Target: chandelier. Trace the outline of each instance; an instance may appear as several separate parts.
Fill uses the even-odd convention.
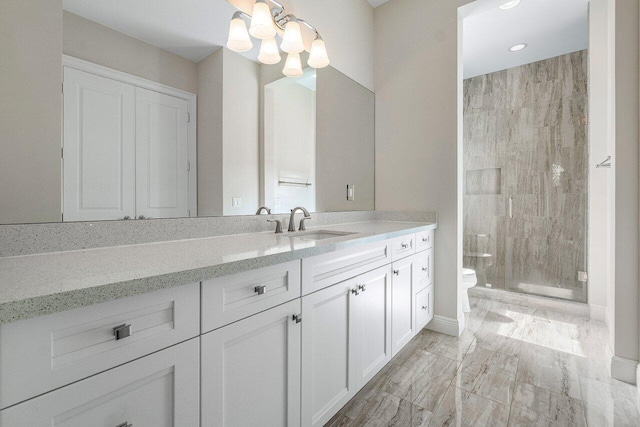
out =
[[[281,60],[280,49],[288,54],[282,74],[289,77],[296,77],[303,75],[300,53],[305,50],[300,24],[306,25],[315,35],[309,51],[308,65],[313,68],[324,68],[330,63],[325,44],[317,29],[304,20],[290,14],[286,14],[283,5],[274,0],[268,0],[275,6],[271,9],[265,0],[257,0],[253,6],[252,15],[239,11],[233,14],[230,24],[227,46],[230,50],[237,52],[245,52],[253,49],[253,43],[250,36],[261,40],[261,44],[258,59],[262,64],[278,64]],[[276,39],[276,34],[282,38],[279,49]],[[245,18],[250,20],[250,26],[248,30],[246,25]]]

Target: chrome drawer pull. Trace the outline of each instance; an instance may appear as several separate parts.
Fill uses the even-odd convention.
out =
[[[117,427],[133,427],[133,424],[127,423],[129,422],[126,422],[122,423],[116,426]]]
[[[393,270],[393,272],[395,275],[399,275],[400,274],[400,270]]]
[[[255,293],[259,294],[257,295],[262,295],[266,293],[266,288],[268,288],[264,285],[259,285],[254,288]]]
[[[428,270],[428,267],[422,267],[422,271],[425,272],[429,271]]]
[[[401,243],[401,247],[404,249],[408,248],[409,246],[409,244],[407,243],[403,243],[405,242]]]
[[[351,288],[351,293],[357,296],[357,294],[358,296],[360,292],[359,291],[357,288],[353,288],[352,290]]]
[[[366,291],[366,285],[362,284],[364,285],[358,285],[358,289],[362,291],[362,292]]]
[[[422,310],[428,310],[428,306],[422,306]]]
[[[116,341],[122,339],[126,338],[132,335],[132,331],[131,324],[123,324],[113,328],[113,331]],[[121,426],[116,426],[119,427]]]
[[[302,319],[302,315],[300,314],[295,314],[293,315],[292,316],[292,320],[296,322],[297,323],[301,323]]]
[[[425,237],[424,238],[423,236],[422,241],[426,243],[429,241],[429,238]]]

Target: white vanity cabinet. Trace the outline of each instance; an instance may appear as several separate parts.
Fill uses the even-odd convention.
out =
[[[297,299],[203,335],[201,352],[202,370],[202,427],[243,426],[295,426],[300,424],[300,357],[301,335],[300,299]]]
[[[391,359],[390,324],[390,303],[391,273],[390,264],[302,297],[302,333],[303,337],[302,356],[302,426],[322,426],[363,386]]]
[[[10,427],[44,427],[48,426],[65,427],[152,427],[197,426],[199,422],[199,339],[195,338],[185,342],[43,395],[0,411],[0,425]]]

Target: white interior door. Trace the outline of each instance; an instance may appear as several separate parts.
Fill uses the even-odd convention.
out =
[[[71,68],[64,67],[64,106],[63,205],[64,221],[113,220],[135,215],[135,87],[130,85]]]
[[[188,101],[183,99],[136,87],[136,215],[155,218],[189,217],[189,212],[188,120]]]

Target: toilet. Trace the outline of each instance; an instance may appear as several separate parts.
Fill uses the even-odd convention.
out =
[[[464,312],[470,312],[471,310],[468,294],[468,290],[476,285],[478,281],[475,270],[466,268],[462,268],[463,278],[462,303],[462,308]]]

